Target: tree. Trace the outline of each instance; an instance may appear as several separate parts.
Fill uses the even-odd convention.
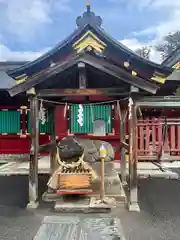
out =
[[[141,57],[149,60],[150,59],[151,47],[149,46],[144,46],[140,48],[135,51],[136,54]]]
[[[163,43],[158,44],[155,46],[156,50],[157,51],[161,53],[162,60],[166,59],[169,55],[179,47],[180,47],[180,30],[179,30],[172,34],[169,34],[163,38]]]

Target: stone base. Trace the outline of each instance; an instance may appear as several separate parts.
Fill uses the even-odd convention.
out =
[[[128,210],[131,212],[140,212],[140,208],[138,203],[134,202],[135,203],[128,203]]]
[[[86,197],[88,198],[83,198],[79,200],[73,201],[73,199],[69,201],[68,201],[64,199],[63,198],[55,203],[54,210],[55,212],[72,213],[106,213],[110,211],[112,207],[109,204],[103,203],[96,204],[95,198],[90,198]]]
[[[101,208],[110,209],[116,207],[116,202],[115,198],[109,198],[105,197],[103,201],[98,197],[92,197],[90,203],[90,208]]]
[[[31,210],[36,209],[37,209],[39,205],[39,202],[30,202],[28,203],[26,208],[30,210],[33,209]]]

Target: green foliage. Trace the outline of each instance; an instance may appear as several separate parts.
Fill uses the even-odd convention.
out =
[[[156,45],[156,50],[161,53],[162,60],[166,59],[169,55],[179,47],[180,47],[180,30],[176,31],[175,33],[171,34],[168,35],[164,37],[163,41],[164,42]]]
[[[150,59],[150,55],[152,48],[149,46],[144,46],[140,48],[135,51],[136,54],[141,57],[149,60]]]

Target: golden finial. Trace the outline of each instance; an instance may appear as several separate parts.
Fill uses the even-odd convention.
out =
[[[88,2],[86,3],[87,11],[88,12],[90,12],[90,6],[91,8],[90,2]]]

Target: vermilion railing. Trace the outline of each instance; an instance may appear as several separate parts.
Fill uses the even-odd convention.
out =
[[[167,118],[168,119],[163,118],[159,118],[149,119],[147,118],[142,120],[140,119],[138,120],[137,125],[137,138],[136,136],[137,144],[137,151],[138,159],[153,159],[153,160],[157,158],[162,152],[166,154],[167,157],[169,154],[169,159],[171,159],[175,158],[174,160],[180,159],[180,117],[179,119]]]

